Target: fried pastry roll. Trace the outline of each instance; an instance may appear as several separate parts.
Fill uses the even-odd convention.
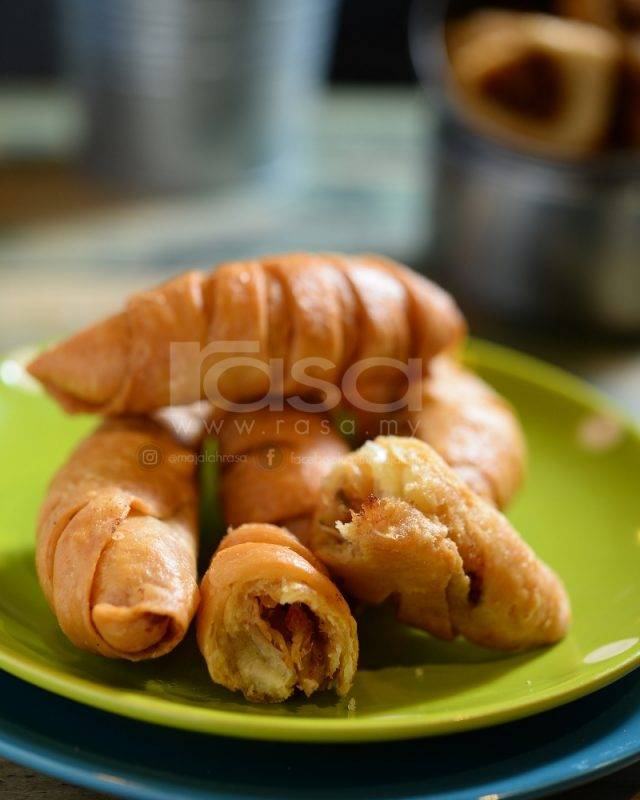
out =
[[[362,441],[379,435],[390,434],[413,436],[429,444],[458,474],[473,490],[499,508],[505,508],[522,484],[526,455],[526,445],[522,428],[512,407],[477,375],[461,366],[453,357],[443,355],[432,359],[429,368],[429,377],[422,383],[422,400],[420,410],[392,416],[376,415],[356,415],[359,435]]]
[[[327,477],[311,534],[311,548],[353,597],[374,605],[390,597],[396,598],[399,619],[447,640],[459,634],[480,645],[503,650],[516,650],[554,643],[566,634],[571,619],[568,598],[560,580],[532,551],[501,513],[471,491],[427,444],[411,438],[379,437],[339,462]]]
[[[151,290],[133,295],[122,311],[42,353],[28,369],[68,411],[112,414],[152,412],[164,406],[189,404],[205,398],[218,404],[242,402],[263,397],[266,393],[292,395],[319,392],[318,379],[335,384],[356,360],[364,355],[382,358],[417,358],[425,361],[462,338],[465,328],[463,318],[449,295],[431,282],[396,263],[378,256],[347,256],[300,253],[268,257],[256,261],[228,263],[211,272],[189,272]],[[272,364],[282,362],[282,380]]]
[[[334,428],[329,418],[321,414],[305,413],[288,408],[281,412],[264,410],[251,414],[231,414],[225,417],[220,427],[219,442],[222,464],[221,498],[226,522],[233,527],[248,522],[265,522],[284,526],[304,540],[319,499],[323,480],[337,460],[349,452],[347,444]]]
[[[170,651],[183,639],[198,604],[196,561],[197,539],[197,508],[193,453],[175,443],[173,438],[152,421],[124,419],[105,423],[80,444],[53,479],[40,513],[37,531],[36,562],[40,583],[64,633],[78,647],[112,658],[139,660],[160,656]]]
[[[549,15],[487,10],[477,12],[450,26],[448,45],[451,78],[460,109],[474,124],[508,144],[554,156],[574,158],[585,156],[597,150],[605,140],[612,122],[622,53],[617,37],[604,30],[573,20],[560,19]]]
[[[241,691],[248,700],[255,702],[279,702],[285,700],[298,688],[308,696],[319,690],[334,689],[342,696],[350,689],[357,665],[358,645],[356,626],[348,605],[320,562],[288,530],[267,524],[247,524],[229,532],[222,541],[201,584],[202,599],[197,621],[197,639],[213,681],[233,691]]]
[[[526,445],[522,428],[511,405],[474,373],[464,368],[451,358],[438,356],[431,364],[430,376],[423,382],[423,402],[421,411],[411,415],[410,434],[430,445],[472,490],[499,508],[504,508],[521,486],[526,458]]]
[[[614,143],[624,146],[636,148],[640,147],[640,0],[557,0],[556,6],[559,13],[572,18],[597,25],[619,36],[623,57],[618,98],[618,111],[613,135]]]

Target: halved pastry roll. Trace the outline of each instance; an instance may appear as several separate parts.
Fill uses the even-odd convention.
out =
[[[357,665],[358,649],[356,625],[346,602],[317,559],[288,531],[268,524],[249,524],[230,531],[222,541],[201,584],[201,602],[197,622],[198,644],[207,664],[212,680],[234,691],[241,691],[248,700],[256,702],[281,702],[298,689],[308,696],[319,690],[334,689],[342,696],[350,689]]]
[[[192,452],[178,445],[168,433],[151,421],[124,419],[104,424],[80,444],[54,478],[40,513],[37,532],[36,561],[40,583],[64,633],[78,647],[112,658],[139,660],[164,655],[183,639],[198,604],[196,561],[197,547],[195,461]]]
[[[223,458],[221,489],[221,498],[226,522],[233,527],[248,522],[266,522],[284,526],[291,530],[303,540],[319,499],[323,480],[337,460],[350,451],[347,444],[334,428],[329,418],[322,414],[301,412],[288,408],[280,412],[265,409],[253,414],[231,414],[225,417],[220,426],[219,441],[220,451]]]
[[[526,458],[526,445],[523,432],[513,408],[485,382],[470,370],[463,368],[452,356],[442,355],[433,359],[429,366],[429,376],[423,382],[421,388],[422,399],[420,410],[402,413],[394,416],[356,414],[359,435],[362,440],[380,435],[408,435],[425,441],[442,457],[473,490],[499,508],[505,508],[521,486]]]
[[[411,438],[379,437],[339,462],[327,478],[311,535],[311,548],[353,596],[367,603],[379,603],[391,596],[397,599],[399,619],[448,640],[460,633],[478,645],[511,651],[555,642],[565,635],[571,619],[568,598],[560,580],[532,551],[501,513],[471,491],[427,444]]]
[[[475,124],[509,144],[561,157],[581,157],[599,148],[605,140],[612,122],[622,52],[617,37],[602,29],[576,21],[561,19],[549,15],[487,10],[477,12],[451,25],[448,35],[448,49],[453,87],[458,96],[460,108]]]
[[[362,354],[378,358],[414,357],[426,361],[461,338],[465,331],[464,321],[452,298],[435,284],[392,261],[377,256],[297,253],[263,257],[257,261],[227,263],[208,273],[192,271],[148,291],[135,294],[127,302],[124,310],[45,351],[28,368],[67,411],[110,414],[148,413],[169,405],[185,405],[206,399],[229,411],[230,405],[274,394],[322,394],[321,380],[333,386]]]

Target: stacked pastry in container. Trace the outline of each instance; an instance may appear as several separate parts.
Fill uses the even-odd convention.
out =
[[[167,654],[181,641],[197,612],[197,639],[213,680],[256,701],[280,701],[300,689],[307,695],[330,687],[344,695],[353,682],[358,660],[357,626],[347,600],[375,604],[394,597],[400,620],[448,640],[459,634],[486,646],[512,650],[552,643],[563,636],[569,623],[569,605],[561,583],[520,538],[501,512],[521,483],[526,450],[521,430],[510,406],[457,361],[466,326],[452,299],[431,282],[388,259],[373,255],[291,254],[223,265],[209,273],[192,272],[129,299],[123,311],[42,353],[29,369],[68,412],[91,412],[107,417],[54,478],[41,511],[37,535],[37,566],[41,584],[63,631],[75,645],[102,655],[135,661]],[[200,586],[196,568],[198,549],[196,478],[198,441],[180,442],[157,420],[188,413],[177,408],[204,400],[210,405],[220,458],[220,503],[230,530],[219,544]]]
[[[509,144],[533,153],[573,159],[582,158],[613,148],[639,148],[640,143],[640,8],[636,0],[556,0],[555,14],[523,13],[513,4],[513,10],[481,9],[461,19],[452,20],[447,27],[450,84],[459,109],[472,125]]]

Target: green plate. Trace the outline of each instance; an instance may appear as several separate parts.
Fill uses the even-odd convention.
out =
[[[468,361],[518,408],[530,444],[530,467],[526,486],[509,513],[514,523],[539,554],[561,574],[571,595],[575,620],[570,635],[556,647],[513,656],[494,653],[457,641],[449,645],[397,624],[389,608],[371,610],[359,619],[362,659],[352,693],[340,701],[331,692],[278,705],[254,706],[210,682],[192,636],[172,654],[158,661],[135,664],[107,660],[76,650],[62,635],[41,594],[34,571],[34,523],[49,479],[73,446],[95,423],[90,419],[65,417],[48,398],[22,385],[21,371],[14,360],[0,363],[0,444],[3,457],[0,467],[0,667],[32,683],[84,703],[154,723],[232,736],[299,741],[362,741],[421,736],[490,725],[531,714],[574,699],[616,679],[640,663],[640,440],[638,434],[590,388],[557,370],[507,350],[476,342],[469,349]]]

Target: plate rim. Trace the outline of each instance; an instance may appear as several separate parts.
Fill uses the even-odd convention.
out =
[[[334,719],[261,717],[240,712],[176,705],[165,700],[115,688],[103,689],[100,684],[80,677],[69,678],[66,673],[46,667],[24,665],[0,647],[0,668],[31,684],[76,702],[125,717],[166,727],[213,735],[252,740],[322,743],[390,741],[434,736],[476,730],[524,718],[564,705],[603,688],[636,669],[640,664],[640,650],[585,683],[532,700],[525,698],[519,703],[505,701],[492,706],[492,710],[478,712],[454,719],[445,713],[427,717],[420,712],[404,713],[402,717],[383,715]]]
[[[205,790],[176,781],[176,792],[156,777],[142,775],[140,766],[134,778],[121,767],[125,762],[117,761],[118,768],[109,773],[94,768],[99,765],[95,754],[83,757],[82,752],[71,752],[65,747],[63,755],[54,754],[52,747],[39,742],[36,746],[24,736],[10,735],[0,720],[0,756],[23,766],[92,790],[105,792],[114,796],[135,798],[139,800],[176,800],[187,796],[195,799],[232,800],[240,795],[228,793],[214,793],[210,788]],[[562,791],[584,785],[621,770],[640,761],[640,707],[638,711],[638,735],[635,742],[613,757],[608,747],[609,758],[602,758],[586,770],[580,768],[567,776],[562,763],[570,756],[564,753],[554,762],[527,768],[508,779],[514,788],[499,793],[501,798],[519,799],[544,796],[548,793]],[[403,795],[402,800],[457,800],[477,799],[477,785],[453,792],[430,794],[416,793]],[[582,750],[591,749],[596,745],[594,741],[584,742]],[[25,689],[35,688],[25,682]],[[108,759],[108,752],[98,754]],[[598,757],[592,753],[589,757],[593,760]],[[85,710],[91,714],[92,709],[85,706]],[[575,762],[575,752],[570,757]]]
[[[523,718],[570,702],[600,689],[640,666],[640,642],[634,645],[623,659],[569,688],[557,688],[542,697],[492,703],[490,710],[479,709],[467,715],[452,718],[444,712],[434,715],[404,711],[402,717],[382,712],[364,717],[352,716],[340,719],[267,717],[240,712],[175,704],[164,699],[112,687],[106,688],[101,683],[65,672],[14,654],[6,646],[0,645],[0,667],[15,676],[44,689],[89,706],[145,722],[208,734],[255,740],[321,742],[354,742],[387,741],[424,737],[473,730]],[[576,376],[534,357],[504,346],[478,339],[471,339],[463,355],[467,364],[478,365],[538,386],[601,413],[605,412],[624,425],[625,430],[640,446],[640,428],[601,392]]]

